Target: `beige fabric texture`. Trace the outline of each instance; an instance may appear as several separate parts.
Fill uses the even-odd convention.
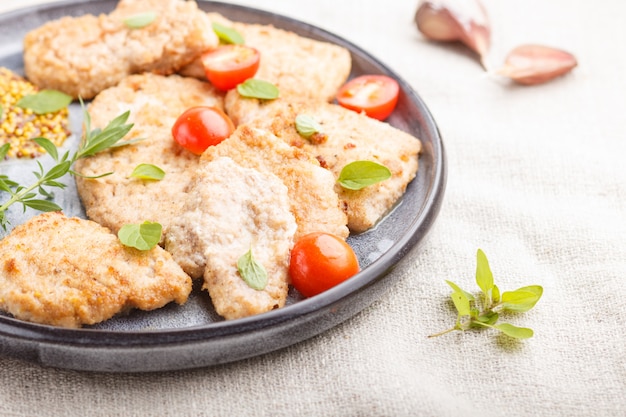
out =
[[[523,43],[539,43],[566,49],[576,54],[580,65],[571,74],[542,86],[519,87],[484,72],[474,57],[458,45],[440,45],[425,41],[412,22],[418,1],[322,0],[304,2],[289,0],[239,1],[321,26],[368,50],[407,80],[427,103],[441,129],[448,156],[448,184],[442,210],[424,246],[412,256],[397,285],[378,301],[353,318],[319,336],[271,354],[213,368],[152,374],[102,374],[50,369],[12,359],[0,358],[0,415],[5,416],[326,416],[575,416],[598,417],[626,415],[626,162],[626,56],[624,52],[626,3],[621,0],[588,1],[576,0],[484,0],[493,26],[492,66],[497,67],[511,48]],[[474,291],[475,253],[481,247],[489,258],[496,282],[504,290],[537,283],[545,288],[544,296],[532,311],[511,317],[510,322],[535,329],[535,337],[521,342],[499,337],[490,331],[456,332],[428,340],[427,336],[455,324],[446,278]],[[0,0],[0,11],[36,1]]]

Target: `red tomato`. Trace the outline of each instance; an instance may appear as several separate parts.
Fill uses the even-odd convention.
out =
[[[233,123],[229,117],[223,112],[216,108],[201,106],[189,108],[177,119],[172,128],[172,134],[176,142],[188,150],[199,155],[203,153],[209,146],[216,145],[231,135],[235,128]]]
[[[395,80],[387,76],[381,75],[364,75],[355,78],[349,81],[340,88],[337,94],[337,100],[340,105],[349,109],[359,112],[363,111],[370,117],[380,120],[386,119],[392,112],[396,106],[398,100],[399,90],[399,85]]]
[[[259,51],[254,48],[243,45],[232,44],[218,47],[217,49],[204,53],[201,58],[207,78],[215,87],[221,90],[229,90],[255,75],[259,67],[260,59]]]
[[[359,272],[358,260],[353,250],[345,241],[334,235],[320,232],[321,233],[312,233],[304,236],[297,241],[292,249],[289,268],[289,272],[292,284],[303,296],[310,297],[316,295],[344,281]]]

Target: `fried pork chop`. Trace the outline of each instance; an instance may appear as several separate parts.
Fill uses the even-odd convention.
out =
[[[408,184],[415,176],[418,168],[418,154],[421,149],[421,142],[416,138],[386,123],[376,120],[334,104],[319,102],[294,102],[288,103],[284,102],[272,112],[267,113],[263,112],[251,122],[250,126],[267,130],[292,145],[298,147],[314,156],[337,177],[344,166],[353,161],[364,160],[374,161],[385,166],[391,170],[393,176],[387,180],[356,191],[345,189],[338,184],[334,186],[348,218],[348,226],[352,232],[362,232],[374,226],[378,220],[388,212],[405,191]],[[308,141],[298,134],[295,125],[295,119],[300,113],[313,117],[321,126],[327,139],[320,141]]]
[[[199,164],[199,157],[179,146],[172,138],[171,128],[178,116],[191,106],[206,105],[222,109],[222,96],[207,83],[191,78],[184,78],[177,75],[165,76],[150,74],[130,75],[118,85],[101,92],[89,106],[93,126],[102,128],[112,119],[127,110],[131,110],[130,119],[135,125],[125,139],[142,138],[143,140],[131,145],[111,149],[88,158],[77,161],[75,169],[85,176],[97,176],[110,171],[114,174],[94,179],[76,177],[78,191],[89,218],[117,232],[123,224],[140,223],[148,220],[161,223],[165,234],[172,218],[180,211],[183,190],[189,181],[189,172]],[[165,177],[158,182],[129,177],[136,166],[143,163],[156,165],[165,171]]]
[[[274,174],[284,182],[288,189],[291,208],[298,226],[295,239],[312,232],[327,232],[345,239],[349,234],[346,215],[342,210],[334,186],[335,180],[331,173],[320,166],[318,161],[309,154],[286,143],[267,131],[242,125],[227,139],[216,146],[209,147],[202,156],[202,161],[211,161],[222,156],[228,156],[243,166]]]
[[[231,21],[216,13],[208,13],[211,20],[235,29],[244,37],[246,45],[256,48],[261,54],[260,66],[254,78],[271,82],[277,86],[282,98],[295,97],[304,100],[313,100],[332,101],[339,87],[347,80],[351,70],[351,56],[347,49],[338,45],[312,39],[269,25],[243,23]],[[272,106],[272,102],[250,98],[242,99],[236,90],[230,90],[226,97],[226,107],[230,117],[236,125],[246,121],[246,115],[263,107]],[[204,72],[201,61],[197,60],[182,70],[182,74],[204,78]]]
[[[286,187],[277,177],[270,173],[242,167],[229,158],[221,157],[204,164],[195,174],[186,191],[187,196],[182,212],[173,222],[165,241],[165,247],[179,264],[193,277],[204,276],[204,288],[208,290],[217,313],[227,319],[244,317],[282,307],[286,301],[288,289],[287,274],[290,250],[292,246],[296,225],[292,215]],[[251,288],[243,279],[237,268],[238,259],[251,250],[254,259],[265,268],[268,278],[267,286],[260,290]]]
[[[158,246],[145,252],[124,246],[109,230],[92,221],[66,217],[59,212],[41,214],[18,226],[6,237],[0,241],[0,309],[21,320],[73,328],[100,322],[110,318],[119,312],[134,308],[153,310],[174,301],[180,304],[185,302],[191,290],[191,280],[172,259],[171,255]]]
[[[217,46],[218,39],[211,27],[211,23],[206,14],[198,9],[196,2],[179,0],[122,0],[111,14],[96,16],[65,17],[50,22],[28,33],[24,40],[24,64],[27,78],[41,88],[60,90],[74,97],[91,98],[101,91],[116,84],[128,75],[148,71],[166,75],[174,73],[197,58],[202,52]],[[155,12],[155,20],[143,27],[131,28],[125,23],[126,19],[148,12]]]

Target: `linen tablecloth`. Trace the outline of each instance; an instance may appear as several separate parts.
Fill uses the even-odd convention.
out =
[[[577,0],[484,0],[493,28],[493,43],[489,61],[496,68],[510,49],[522,43],[538,43],[562,48],[575,54],[580,64],[571,74],[544,85],[522,88],[483,71],[474,56],[458,45],[440,45],[425,40],[412,22],[418,1],[320,0],[306,2],[289,0],[238,1],[237,3],[280,13],[327,29],[367,50],[405,78],[426,102],[439,125],[447,152],[448,170],[447,188],[442,210],[422,249],[411,254],[410,265],[395,287],[373,305],[346,322],[314,338],[270,354],[217,367],[153,374],[104,374],[51,369],[9,358],[0,358],[0,416],[189,416],[626,416],[626,149],[626,56],[624,52],[626,3],[620,0],[596,2]],[[431,340],[427,336],[454,325],[455,317],[445,279],[473,291],[476,253],[479,247],[487,254],[497,284],[504,290],[534,284],[543,285],[544,296],[532,311],[511,317],[511,323],[534,329],[534,338],[518,341],[487,331],[453,332]],[[0,0],[1,11],[41,2]]]

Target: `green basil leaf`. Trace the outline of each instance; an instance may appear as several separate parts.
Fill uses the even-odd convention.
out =
[[[502,324],[497,324],[492,327],[497,329],[507,335],[518,339],[522,339],[531,338],[534,334],[533,330],[529,328],[518,327],[508,323],[500,323]]]
[[[72,100],[71,96],[55,90],[42,90],[34,94],[28,95],[21,98],[16,104],[19,108],[30,109],[37,114],[43,114],[56,112],[68,106]]]
[[[38,137],[33,139],[36,143],[40,146],[56,161],[58,161],[58,153],[56,145],[54,145],[51,141],[46,138],[42,137]]]
[[[277,87],[273,84],[269,82],[257,79],[253,79],[251,78],[242,83],[237,86],[237,90],[240,95],[244,97],[270,100],[275,99],[279,97],[279,91]]]
[[[322,133],[322,126],[311,116],[305,114],[301,114],[296,117],[295,122],[296,129],[301,136],[308,139],[312,136],[317,133]]]
[[[131,177],[146,180],[162,180],[165,175],[165,171],[155,165],[149,164],[139,164],[135,168],[131,174]]]
[[[525,312],[533,308],[542,296],[543,290],[541,286],[536,285],[534,286],[523,287],[513,291],[508,291],[501,294],[502,308],[510,311],[521,312]]]
[[[148,12],[140,13],[127,17],[123,22],[128,28],[133,29],[140,29],[149,25],[156,19],[157,15],[154,11],[150,11]]]
[[[4,111],[2,106],[0,106],[0,119],[2,119],[3,113]]]
[[[6,156],[10,148],[10,144],[8,143],[6,143],[1,146],[0,147],[0,161],[5,159]]]
[[[141,224],[127,224],[121,227],[118,233],[118,237],[123,245],[145,251],[154,248],[159,242],[161,238],[162,230],[161,224],[147,221]]]
[[[359,190],[366,187],[388,179],[391,177],[391,171],[385,166],[372,161],[355,161],[344,166],[339,176],[338,181],[342,187],[352,190]]]
[[[226,26],[216,22],[212,22],[212,27],[219,39],[225,43],[232,44],[244,44],[245,42],[244,38],[238,31],[233,28]]]
[[[490,299],[492,295],[491,291],[494,285],[493,275],[491,270],[486,256],[482,250],[478,248],[477,255],[476,278],[476,282],[484,294]]]
[[[26,206],[42,212],[61,211],[62,209],[61,207],[51,201],[35,199],[28,200],[24,200],[23,203]]]
[[[237,267],[240,275],[247,285],[256,290],[262,290],[266,287],[268,280],[267,273],[263,266],[255,260],[251,249],[239,258],[237,263]]]

